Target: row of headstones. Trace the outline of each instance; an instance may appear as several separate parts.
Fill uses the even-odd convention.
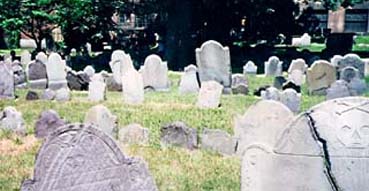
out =
[[[269,190],[274,191],[293,190],[351,190],[356,191],[365,190],[368,186],[366,170],[369,164],[369,139],[368,135],[369,111],[369,99],[360,97],[350,97],[326,101],[295,117],[291,111],[282,104],[274,101],[260,101],[248,109],[244,116],[240,117],[236,120],[235,133],[238,143],[237,153],[242,157],[241,178],[241,191],[256,191]]]

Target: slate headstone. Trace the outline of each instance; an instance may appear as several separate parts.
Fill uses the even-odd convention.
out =
[[[9,65],[3,62],[0,62],[0,99],[11,99],[15,98],[15,92],[13,71],[11,67],[11,65]]]
[[[201,148],[218,152],[224,155],[231,155],[235,154],[236,150],[237,141],[231,136],[228,133],[221,130],[215,130],[207,129],[206,127],[201,135]]]
[[[67,123],[63,120],[62,120],[57,112],[53,110],[48,110],[43,112],[42,112],[37,121],[35,127],[35,134],[36,138],[42,139],[45,138],[54,131],[58,128],[63,126]]]
[[[132,124],[125,127],[119,129],[119,141],[124,144],[130,144],[147,145],[149,142],[149,131],[147,128],[143,128],[141,125],[137,124]]]
[[[189,127],[184,123],[182,122],[173,122],[175,123],[168,124],[162,127],[161,130],[161,144],[164,146],[176,146],[186,148],[190,150],[197,148],[197,130]]]

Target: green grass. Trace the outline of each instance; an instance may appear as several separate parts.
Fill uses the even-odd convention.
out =
[[[235,116],[244,114],[247,108],[260,99],[252,96],[228,95],[222,97],[222,108],[210,110],[202,110],[195,107],[197,95],[179,95],[178,90],[178,82],[181,76],[177,73],[171,72],[170,77],[172,84],[171,92],[157,93],[153,92],[145,94],[145,104],[138,106],[131,106],[123,103],[121,93],[115,92],[109,92],[107,96],[108,100],[100,103],[109,108],[118,118],[120,127],[133,123],[138,123],[149,129],[151,138],[149,146],[134,146],[122,147],[123,152],[130,156],[143,157],[147,162],[158,186],[161,191],[239,191],[240,187],[240,160],[236,157],[223,157],[218,154],[202,150],[189,151],[181,148],[161,148],[159,141],[159,130],[162,125],[179,120],[184,122],[201,132],[204,128],[221,129],[233,134],[233,120]],[[23,113],[29,136],[25,138],[14,137],[7,132],[0,133],[0,191],[9,191],[18,190],[22,181],[32,176],[35,155],[40,146],[40,141],[31,144],[29,140],[32,135],[35,122],[41,112],[48,109],[54,109],[65,119],[70,122],[83,122],[86,111],[91,107],[99,103],[87,102],[87,92],[73,92],[72,101],[65,103],[42,101],[35,101],[31,102],[25,101],[25,90],[16,92],[20,97],[16,100],[0,100],[0,109],[11,105]],[[306,87],[303,87],[302,109],[305,110],[323,101],[325,97],[313,96],[306,96]],[[260,86],[272,84],[273,78],[249,77],[250,93]],[[1,152],[4,146],[3,141],[11,142],[18,152]]]

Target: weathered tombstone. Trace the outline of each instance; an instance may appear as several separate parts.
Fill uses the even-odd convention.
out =
[[[356,79],[354,78],[360,79],[360,77],[359,70],[354,67],[350,66],[346,66],[348,67],[343,68],[340,73],[340,80],[343,80],[349,83],[352,81],[350,80]]]
[[[43,93],[41,97],[42,100],[54,100],[56,96],[56,92],[50,89],[46,89]]]
[[[119,84],[122,84],[122,77],[126,71],[130,70],[134,68],[132,60],[129,54],[126,54],[124,51],[120,50],[116,50],[112,53],[111,58],[110,66],[113,73],[114,80]]]
[[[287,127],[288,123],[292,120],[294,116],[292,112],[283,104],[279,102],[270,100],[262,100],[251,106],[242,117],[237,117],[235,121],[235,138],[237,139],[238,143],[237,153],[242,156],[248,147],[255,143],[265,143],[272,147],[276,143],[278,138]]]
[[[110,112],[109,109],[102,105],[98,105],[93,107],[86,113],[84,123],[88,124],[92,124],[94,125],[108,135],[114,138],[118,137],[117,136],[117,127],[118,129],[117,122],[118,124],[117,117]]]
[[[88,90],[88,86],[90,81],[90,77],[86,74],[83,72],[77,72],[72,70],[67,72],[66,81],[67,79],[68,86],[71,90],[84,91]]]
[[[35,59],[39,61],[45,65],[47,65],[48,59],[47,55],[43,52],[39,52],[36,56]]]
[[[142,78],[143,76],[144,86],[145,88],[149,87],[154,89],[156,91],[167,91],[170,89],[169,88],[168,67],[166,62],[163,62],[159,56],[155,55],[149,55],[145,60],[144,66],[141,68]]]
[[[280,97],[280,101],[289,108],[292,112],[297,113],[300,111],[301,98],[301,94],[299,94],[293,89],[287,89],[282,92]]]
[[[32,56],[28,50],[24,50],[23,52],[22,50],[21,57],[21,65],[25,66],[29,64],[32,60],[31,56],[32,58]]]
[[[137,124],[133,124],[129,125],[120,129],[119,130],[119,141],[124,144],[130,144],[147,145],[149,142],[149,131],[147,128],[143,128],[141,125]]]
[[[133,68],[134,69],[130,69],[125,73],[123,83],[123,95],[125,103],[134,105],[141,104],[144,102],[144,81],[142,75],[137,71]]]
[[[131,191],[156,191],[158,190],[145,162],[137,158],[131,158],[124,156],[115,142],[108,136],[91,125],[74,124],[61,127],[51,133],[46,139],[38,153],[35,164],[35,171],[33,179],[24,181],[21,187],[21,191],[33,190],[42,191],[54,191],[58,190],[71,191]]]
[[[11,65],[9,65],[3,62],[0,62],[0,99],[11,99],[15,98],[15,94],[14,93],[15,89],[14,84],[14,80],[13,71]]]
[[[231,136],[228,133],[221,130],[213,130],[205,128],[201,136],[201,148],[218,152],[224,155],[231,155],[235,154],[236,150],[237,141]]]
[[[40,99],[38,93],[34,91],[28,91],[26,95],[26,100],[28,101],[39,100]]]
[[[248,83],[244,75],[242,74],[235,74],[233,75],[232,76],[232,93],[235,94],[240,94],[247,95],[249,90],[248,89]]]
[[[283,62],[280,61],[278,57],[274,56],[271,56],[267,62],[265,62],[265,66],[264,68],[266,77],[267,76],[281,76],[282,74],[282,66]]]
[[[23,67],[19,61],[15,60],[12,65],[12,67],[14,78],[14,83],[16,88],[24,89],[27,88],[27,79],[26,74],[23,68]]]
[[[28,80],[30,88],[33,89],[46,89],[47,85],[47,76],[46,65],[42,63],[42,61],[37,60],[30,62],[27,66]]]
[[[301,37],[300,40],[301,46],[310,46],[311,44],[311,37],[308,33],[304,33]]]
[[[85,73],[91,78],[94,74],[95,76],[95,69],[90,65],[89,65],[85,67],[83,71]]]
[[[329,100],[340,98],[348,97],[351,96],[347,81],[342,80],[338,80],[334,83],[333,83],[327,91],[327,94],[326,99]]]
[[[346,54],[343,59],[338,62],[338,72],[340,72],[345,68],[349,66],[356,68],[359,72],[359,76],[360,78],[364,78],[365,68],[365,64],[358,55],[354,54]]]
[[[348,85],[350,92],[352,96],[358,96],[362,95],[367,92],[368,88],[368,86],[365,80],[363,79],[354,78]]]
[[[162,146],[176,146],[186,148],[190,150],[197,148],[197,130],[192,128],[189,128],[185,123],[181,122],[176,122],[166,125],[161,128],[161,142]]]
[[[208,81],[215,81],[219,83],[224,86],[226,93],[231,87],[231,69],[230,52],[228,47],[224,47],[219,43],[215,41],[211,40],[204,43],[200,48],[196,49],[196,61],[199,71],[199,75],[201,83]]]
[[[313,63],[313,65],[308,69],[307,74],[307,81],[309,93],[310,94],[326,95],[326,91],[330,86],[331,84],[335,82],[337,78],[336,75],[336,68],[328,62],[326,61],[321,60]]]
[[[93,78],[91,82],[90,81],[88,90],[89,88],[88,98],[90,101],[97,102],[102,101],[106,99],[106,84],[102,81],[98,80],[100,79]]]
[[[292,72],[291,70],[291,74],[290,72],[288,76],[289,81],[290,81],[299,86],[301,86],[303,83],[304,85],[305,77],[304,73],[300,70],[293,70]]]
[[[197,72],[198,70],[196,66],[194,65],[190,65],[186,67],[185,66],[184,72],[182,75],[180,82],[179,89],[180,94],[196,93],[199,92],[200,87],[197,79]]]
[[[295,59],[297,60],[293,60],[290,65],[288,71],[288,73],[292,73],[295,70],[300,70],[303,74],[305,73],[307,69],[307,65],[304,59]]]
[[[213,109],[219,107],[222,93],[223,87],[222,85],[215,81],[206,81],[202,83],[200,91],[198,97],[197,103],[197,107],[205,109]]]
[[[62,120],[57,112],[53,110],[49,110],[42,112],[37,121],[35,125],[35,137],[41,139],[46,138],[50,133],[54,131],[58,128],[63,126],[66,124],[64,120]]]
[[[272,147],[266,146],[266,143],[254,142],[254,145],[247,150],[243,158],[242,167],[242,179],[241,183],[242,191],[250,191],[269,190],[273,191],[292,190],[351,190],[355,191],[366,190],[368,186],[367,178],[364,171],[368,165],[368,144],[369,102],[369,98],[353,97],[331,100],[314,107],[294,120],[285,131],[276,144]]]
[[[268,88],[264,91],[261,92],[261,98],[264,100],[269,100],[280,101],[280,96],[281,98],[280,92],[279,90],[273,87],[270,87]]]
[[[60,55],[56,53],[52,53],[49,57],[47,62],[46,67],[48,79],[48,88],[50,89],[57,90],[59,89],[68,87],[68,83],[66,79],[67,76],[66,71],[66,67],[62,60],[61,56]]]
[[[257,70],[258,68],[255,64],[254,62],[250,61],[249,60],[243,68],[243,73],[245,76],[250,75],[255,75],[257,74]]]
[[[61,88],[55,91],[55,100],[58,101],[63,102],[70,101],[71,97],[71,93],[69,89],[67,88]]]
[[[18,112],[14,107],[8,106],[10,107],[5,107],[3,111],[1,112],[0,125],[0,129],[13,132],[19,135],[26,135],[26,129],[22,115],[22,113]]]
[[[330,62],[331,61],[330,63],[334,66],[337,67],[339,62],[343,59],[343,56],[339,55],[335,55],[331,58]]]
[[[286,78],[282,76],[278,76],[274,78],[273,87],[277,88],[278,89],[282,89],[284,83],[287,82]]]

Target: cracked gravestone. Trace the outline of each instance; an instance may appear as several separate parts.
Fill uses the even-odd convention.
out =
[[[246,150],[242,163],[242,191],[248,191],[269,190],[274,191],[291,190],[357,191],[366,190],[368,186],[367,175],[366,169],[369,164],[369,99],[360,97],[350,97],[327,101],[314,107],[291,122],[287,129],[280,135],[277,143],[271,147],[266,140],[264,143],[256,142]]]
[[[231,77],[232,73],[231,70],[231,66],[230,51],[228,47],[223,47],[220,43],[216,41],[211,40],[203,43],[201,47],[196,49],[196,61],[198,68],[201,84],[207,81],[215,81],[224,86],[226,92],[231,92],[227,90],[231,88],[232,83],[231,82]]]
[[[336,76],[336,70],[335,66],[326,61],[320,60],[315,62],[314,62],[312,66],[307,70],[307,74],[306,78],[308,86],[308,90],[310,95],[325,95],[327,90],[330,86],[332,84],[336,81],[337,77]]]
[[[115,142],[108,136],[91,125],[73,124],[59,128],[48,136],[37,154],[33,179],[24,181],[21,187],[21,191],[27,191],[31,190],[38,191],[137,191],[156,191],[158,190],[145,162],[141,159],[128,157],[123,154]]]

